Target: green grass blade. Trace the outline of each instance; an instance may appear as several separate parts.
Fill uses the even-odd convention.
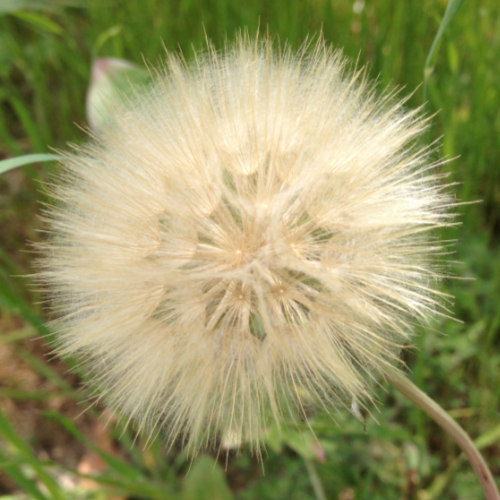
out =
[[[141,470],[133,465],[129,464],[120,458],[107,453],[86,438],[79,430],[71,420],[56,412],[40,412],[46,417],[54,420],[61,424],[67,431],[87,448],[98,454],[109,467],[109,471],[93,478],[96,481],[126,489],[128,492],[154,499],[165,500],[175,497],[171,491],[163,484],[155,484],[149,477],[145,477]],[[110,472],[115,474],[110,476]]]
[[[63,29],[55,22],[46,16],[34,12],[26,11],[25,10],[12,12],[14,16],[26,22],[31,24],[35,27],[52,34],[59,35],[59,36],[63,34]]]
[[[100,456],[110,469],[93,477],[94,480],[100,483],[121,488],[131,493],[147,498],[162,500],[167,500],[177,498],[166,484],[158,484],[149,477],[145,476],[139,468],[126,462],[120,457],[112,455],[104,451],[85,437],[71,420],[56,412],[48,411],[43,411],[41,414],[60,423],[67,431],[87,448],[93,451]]]
[[[37,335],[37,331],[32,325],[28,325],[28,326],[11,331],[7,333],[3,333],[0,337],[0,346],[11,343],[13,343],[33,337]]]
[[[441,39],[445,31],[455,16],[462,4],[464,0],[449,0],[447,7],[437,33],[433,41],[425,62],[424,69],[424,101],[427,100],[428,88],[428,82],[433,71],[433,67],[432,62],[437,51]]]
[[[50,161],[56,161],[61,159],[61,156],[53,154],[29,154],[13,158],[10,158],[0,161],[0,174],[1,174],[18,167],[35,163],[38,163]]]
[[[12,452],[31,467],[40,481],[44,484],[50,494],[50,498],[54,500],[65,500],[65,496],[57,483],[45,470],[27,444],[18,436],[16,432],[2,412],[0,410],[0,435],[11,447],[14,451]],[[17,479],[23,480],[24,476],[17,475]],[[16,475],[16,471],[11,467],[11,473]],[[45,499],[42,495],[40,498]]]
[[[79,7],[83,7],[85,4],[84,0],[52,0],[49,2],[46,0],[1,0],[0,5],[0,15],[4,14],[13,13],[20,10],[34,10],[50,12],[62,7],[66,6]]]
[[[0,279],[1,277],[0,286],[0,307],[12,313],[20,316],[36,328],[39,333],[43,336],[49,335],[50,333],[49,329],[45,326],[41,318],[37,314],[20,295],[10,288],[3,285],[2,281],[8,283],[8,275],[0,267]]]
[[[17,347],[16,351],[22,359],[24,359],[31,367],[35,371],[47,380],[51,382],[63,391],[64,395],[73,399],[79,399],[78,393],[70,384],[46,363],[41,360],[22,347]]]
[[[37,485],[32,479],[28,478],[23,470],[23,462],[10,460],[0,449],[0,469],[6,474],[21,488],[23,492],[29,494],[31,499],[38,500],[48,500],[47,497],[42,494]],[[5,497],[8,498],[16,498],[14,497]]]

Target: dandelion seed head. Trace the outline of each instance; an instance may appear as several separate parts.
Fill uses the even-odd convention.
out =
[[[328,410],[371,399],[371,387],[388,366],[398,363],[401,347],[410,343],[415,323],[432,315],[438,307],[436,256],[441,251],[433,230],[450,223],[450,200],[429,147],[418,145],[426,120],[390,95],[379,96],[361,74],[347,70],[344,58],[321,43],[294,53],[286,47],[276,51],[269,40],[253,42],[244,37],[220,53],[210,48],[189,64],[171,55],[149,90],[113,113],[110,127],[65,157],[60,176],[50,189],[57,203],[48,212],[50,238],[43,250],[41,278],[51,293],[59,353],[77,358],[106,402],[126,416],[140,431],[161,432],[170,444],[180,438],[191,452],[219,443],[224,436],[235,434],[257,451],[264,429],[272,423],[306,418],[311,404]]]

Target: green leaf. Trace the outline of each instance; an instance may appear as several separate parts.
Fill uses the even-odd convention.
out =
[[[184,480],[181,499],[184,500],[204,500],[208,499],[221,500],[231,500],[233,496],[226,483],[224,473],[218,464],[208,457],[200,457],[193,465]]]
[[[52,34],[58,35],[62,35],[63,31],[62,27],[52,20],[46,16],[38,13],[27,11],[21,10],[23,11],[16,11],[12,13],[15,17],[27,22],[35,27]]]
[[[265,440],[267,445],[270,449],[276,453],[281,453],[283,446],[283,432],[277,426],[273,425],[269,429],[265,436]]]
[[[266,434],[265,439],[267,445],[276,453],[280,453],[284,445],[290,448],[303,458],[308,459],[314,459],[318,458],[318,441],[309,429],[298,429],[291,427],[283,426],[279,428],[273,425]]]
[[[481,449],[494,444],[500,442],[500,424],[495,427],[491,429],[479,437],[477,439],[475,442],[478,448]]]
[[[17,167],[35,163],[40,163],[42,162],[62,160],[61,156],[53,154],[29,154],[27,155],[19,156],[14,158],[10,158],[0,161],[0,174],[4,173]]]
[[[121,34],[123,30],[123,26],[119,25],[113,25],[98,36],[92,48],[92,54],[98,54],[104,44],[115,37]]]
[[[315,446],[316,441],[310,430],[299,430],[287,429],[283,435],[283,439],[284,443],[302,457],[306,459],[313,459],[317,457]]]
[[[4,14],[13,13],[20,10],[35,10],[48,12],[52,12],[64,6],[79,7],[83,7],[85,4],[85,0],[8,0],[0,0],[0,15]]]
[[[454,75],[457,75],[459,67],[459,56],[458,51],[455,44],[451,42],[447,44],[447,53],[449,66]]]

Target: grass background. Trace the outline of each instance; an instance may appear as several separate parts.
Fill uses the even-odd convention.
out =
[[[321,483],[327,499],[481,499],[480,486],[454,444],[436,426],[391,389],[378,391],[379,410],[364,428],[349,415],[339,415],[336,426],[325,415],[315,415],[312,422],[322,448],[317,448],[302,429],[291,429],[282,436],[270,435],[263,469],[245,449],[214,466],[217,457],[204,456],[191,465],[181,453],[165,455],[159,442],[146,449],[108,415],[112,423],[105,429],[99,407],[80,414],[87,405],[77,377],[68,374],[64,365],[48,356],[43,312],[27,275],[32,269],[28,242],[40,239],[39,204],[44,199],[38,187],[55,165],[28,165],[0,176],[0,480],[0,498],[70,499],[201,499],[205,498],[270,499],[309,499],[320,495],[314,485]],[[92,58],[113,56],[137,62],[162,60],[163,44],[171,51],[182,50],[188,59],[194,48],[204,47],[205,34],[219,47],[239,28],[266,30],[295,46],[322,28],[326,40],[369,67],[369,74],[378,80],[381,87],[396,85],[415,92],[408,105],[417,106],[423,103],[424,62],[445,11],[446,1],[257,0],[249,3],[230,0],[91,0],[85,1],[1,0],[0,9],[0,159],[27,153],[47,153],[47,149],[85,140],[80,127],[85,125],[84,101]],[[448,28],[433,60],[434,70],[428,82],[427,113],[437,113],[428,135],[431,140],[441,137],[441,155],[458,158],[446,167],[457,184],[456,193],[458,200],[483,202],[460,207],[462,225],[445,236],[458,240],[454,274],[474,280],[449,280],[442,287],[455,296],[455,313],[460,322],[443,320],[420,332],[415,349],[407,354],[412,380],[446,408],[478,442],[497,479],[500,475],[500,258],[500,5],[497,0],[466,1]]]

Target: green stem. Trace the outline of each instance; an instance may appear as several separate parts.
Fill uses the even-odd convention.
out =
[[[305,463],[311,482],[317,500],[328,500],[325,493],[320,479],[317,473],[313,463],[310,459],[306,458]]]
[[[393,367],[384,374],[389,383],[422,410],[440,426],[449,433],[465,454],[477,475],[481,483],[487,500],[500,500],[500,495],[491,472],[479,451],[474,444],[469,436],[449,414],[433,400],[422,391],[401,372]]]

